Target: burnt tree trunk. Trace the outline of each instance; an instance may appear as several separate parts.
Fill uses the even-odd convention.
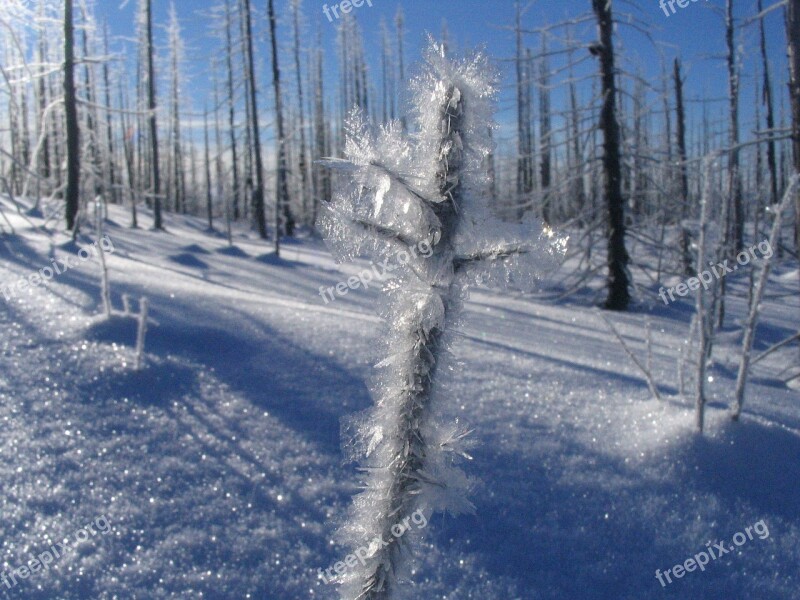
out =
[[[163,228],[161,211],[159,154],[157,130],[155,73],[154,72],[154,53],[152,23],[152,9],[151,0],[145,0],[147,49],[147,70],[148,74],[147,83],[149,122],[151,148],[152,192],[154,219],[154,229],[159,230]]]
[[[680,213],[681,217],[680,230],[680,248],[683,271],[684,275],[690,276],[694,274],[690,249],[689,233],[683,221],[689,217],[689,192],[687,158],[686,139],[685,113],[683,93],[683,80],[681,76],[681,65],[680,60],[676,58],[674,62],[674,68],[673,73],[676,103],[677,137],[678,155],[680,178],[680,198],[681,204]]]
[[[611,0],[592,0],[594,11],[598,21],[599,43],[591,48],[599,56],[603,97],[603,103],[600,119],[600,125],[604,133],[604,149],[603,164],[605,176],[604,188],[608,217],[608,242],[607,247],[608,277],[607,281],[608,291],[605,308],[612,310],[626,310],[630,301],[629,279],[628,270],[629,256],[626,249],[625,240],[624,202],[621,185],[620,131],[617,116],[616,98],[617,94],[613,40],[613,24]]]
[[[67,186],[65,196],[66,203],[65,208],[66,226],[68,230],[75,230],[79,205],[80,183],[80,150],[79,131],[74,73],[74,36],[73,13],[73,0],[66,0],[64,12],[64,50],[65,54],[64,67],[64,95],[67,142]]]

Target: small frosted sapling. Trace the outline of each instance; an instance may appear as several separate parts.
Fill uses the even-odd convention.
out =
[[[426,242],[434,249],[428,256],[411,256],[384,287],[388,297],[385,313],[387,357],[378,365],[381,374],[374,388],[375,406],[364,416],[357,417],[353,444],[365,458],[365,490],[355,499],[351,516],[341,532],[342,542],[355,548],[369,544],[368,554],[338,578],[342,598],[364,600],[393,599],[399,581],[409,573],[408,553],[400,552],[413,536],[394,539],[391,529],[418,510],[427,514],[445,510],[456,513],[474,510],[467,496],[472,483],[453,461],[458,455],[465,456],[466,430],[450,423],[440,377],[446,368],[453,328],[470,282],[531,288],[541,273],[554,266],[566,243],[538,222],[504,223],[491,215],[485,160],[491,149],[487,130],[492,127],[496,77],[482,55],[463,61],[450,60],[442,46],[431,43],[421,73],[413,82],[413,111],[417,122],[413,135],[405,134],[399,122],[374,130],[357,111],[348,120],[345,159],[324,161],[336,172],[334,196],[322,212],[319,224],[328,244],[341,261],[366,253],[375,261],[396,261],[398,254]]]

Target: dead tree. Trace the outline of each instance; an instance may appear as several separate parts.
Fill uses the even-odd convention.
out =
[[[274,0],[268,0],[268,14],[272,55],[273,84],[275,99],[276,123],[277,135],[276,139],[277,149],[276,218],[275,252],[279,255],[280,245],[279,239],[281,235],[292,236],[294,232],[294,220],[290,210],[287,174],[286,143],[283,119],[283,113],[280,80],[280,74],[277,51],[276,24],[274,5]]]
[[[73,0],[66,0],[64,12],[64,95],[67,142],[67,185],[65,197],[66,204],[65,208],[66,228],[76,234],[77,217],[79,206],[80,184],[80,146],[76,96],[74,76],[74,43]]]
[[[763,81],[762,100],[766,110],[766,123],[768,134],[770,138],[767,143],[767,163],[770,174],[770,204],[775,205],[778,201],[778,182],[776,156],[776,143],[772,136],[775,126],[774,107],[773,103],[771,81],[766,42],[765,29],[763,18],[759,20],[760,34],[760,49],[763,66]],[[758,0],[757,7],[758,13],[761,13],[763,9],[763,0]]]
[[[306,143],[306,129],[304,95],[302,83],[302,75],[300,57],[300,5],[302,0],[292,0],[294,45],[294,59],[296,75],[296,83],[298,99],[298,110],[300,142],[298,165],[302,184],[302,196],[301,200],[304,220],[308,220],[309,186],[308,167]]]
[[[794,174],[800,173],[800,0],[788,0],[785,11],[786,36],[788,41],[789,75],[789,85],[792,121],[792,159]],[[800,193],[796,193],[795,198],[795,250],[800,254]]]
[[[252,28],[252,16],[250,0],[243,0],[242,4],[245,33],[244,45],[245,49],[245,78],[248,83],[249,121],[248,128],[250,132],[254,160],[255,182],[252,192],[251,207],[259,235],[263,240],[268,238],[264,203],[265,191],[263,167],[261,148],[259,121],[257,103],[257,91],[255,75]]]
[[[728,167],[728,192],[729,206],[727,214],[731,223],[726,228],[727,250],[734,254],[739,252],[743,245],[744,220],[739,151],[738,147],[739,143],[739,72],[734,33],[735,27],[733,13],[733,0],[726,0],[726,33],[729,106],[730,113]],[[720,324],[722,320],[724,303],[720,303],[721,311]]]
[[[548,50],[546,42],[546,36],[542,35],[542,55],[539,67],[539,101],[540,135],[541,144],[539,149],[541,154],[540,170],[542,201],[542,219],[548,223],[552,223],[551,200],[550,189],[552,178],[552,162],[551,115],[550,84],[549,73]]]
[[[630,300],[628,265],[629,259],[625,243],[624,202],[621,185],[620,133],[616,110],[616,98],[617,94],[613,40],[612,0],[592,0],[594,11],[598,21],[599,41],[591,47],[591,51],[599,58],[603,98],[600,120],[600,127],[604,133],[604,147],[603,164],[605,174],[604,193],[606,198],[608,222],[608,236],[607,251],[608,277],[607,282],[608,292],[605,307],[611,310],[626,310]]]
[[[682,264],[682,270],[685,275],[693,275],[689,238],[689,233],[686,227],[685,221],[689,216],[689,190],[686,137],[685,112],[683,90],[683,80],[681,76],[681,63],[677,57],[674,61],[673,75],[676,105],[677,135],[681,208],[680,209],[681,218],[680,229],[680,248]]]
[[[147,69],[147,87],[150,137],[151,149],[152,189],[154,220],[154,229],[158,230],[163,229],[161,209],[159,155],[156,108],[156,90],[154,60],[154,54],[151,0],[143,0],[145,8],[145,14]]]
[[[397,57],[399,73],[398,86],[404,85],[405,81],[404,48],[404,30],[405,18],[402,6],[398,6],[395,18],[395,22],[397,33]],[[400,117],[403,131],[407,131],[407,121],[404,109],[401,106],[400,111],[402,113]]]
[[[531,87],[530,68],[526,58],[523,46],[520,6],[517,2],[515,27],[516,39],[517,133],[517,180],[516,184],[517,198],[516,217],[521,219],[530,202],[531,194],[533,190],[533,137],[531,129]]]
[[[225,30],[226,52],[227,82],[228,122],[231,152],[233,189],[231,193],[232,201],[233,219],[237,221],[240,217],[239,200],[240,193],[239,168],[236,134],[235,117],[235,92],[233,66],[233,52],[232,15],[230,0],[225,0]]]

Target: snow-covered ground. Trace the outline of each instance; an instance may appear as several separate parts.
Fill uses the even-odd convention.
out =
[[[168,216],[164,233],[129,229],[127,212],[112,206],[106,231],[115,246],[108,259],[115,310],[122,310],[121,294],[150,298],[146,369],[134,371],[135,321],[127,317],[100,320],[99,266],[93,259],[7,302],[0,294],[0,442],[2,598],[59,599],[245,598],[287,600],[337,597],[317,575],[351,552],[330,542],[357,488],[357,471],[340,448],[340,419],[368,407],[372,365],[380,359],[379,290],[355,290],[326,304],[318,293],[367,264],[336,265],[319,241],[286,244],[276,260],[270,246],[239,230],[232,250],[222,236],[207,233],[202,219]],[[795,344],[756,364],[742,422],[732,426],[725,411],[733,390],[739,335],[733,326],[721,334],[709,385],[708,432],[696,435],[690,401],[677,397],[676,358],[691,316],[691,299],[664,307],[653,290],[635,312],[610,316],[630,345],[642,356],[644,317],[652,321],[655,372],[665,398],[658,403],[595,309],[575,300],[556,303],[515,294],[475,291],[466,306],[464,324],[455,349],[463,364],[452,385],[452,410],[479,442],[466,469],[477,479],[474,516],[434,516],[421,532],[415,580],[405,587],[408,598],[427,599],[781,599],[800,598],[800,397],[777,381],[787,365],[797,363]],[[4,203],[17,235],[0,237],[0,287],[77,251],[66,236],[41,230],[42,218],[23,219]],[[756,347],[762,349],[798,330],[797,272],[778,268],[770,285]],[[12,583],[7,574],[102,516],[111,524],[111,533],[91,535],[48,566]],[[731,547],[734,535],[761,521],[768,531],[662,587],[656,576],[720,542]],[[729,324],[744,315],[743,299],[728,302]],[[745,273],[730,279],[739,292]],[[95,240],[89,229],[80,244]]]

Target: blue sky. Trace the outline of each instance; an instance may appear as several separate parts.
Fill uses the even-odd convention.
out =
[[[722,97],[726,94],[727,78],[724,62],[713,57],[724,57],[723,0],[699,0],[667,18],[656,0],[615,2],[615,13],[630,13],[643,23],[647,35],[630,26],[619,26],[617,40],[627,59],[623,66],[639,70],[657,85],[662,53],[670,63],[675,56],[682,57],[687,75],[686,92],[689,97]],[[491,58],[506,59],[514,56],[514,34],[504,28],[514,21],[514,0],[372,0],[373,7],[364,5],[351,11],[364,30],[366,51],[371,64],[374,84],[379,85],[379,24],[382,17],[391,23],[400,4],[406,16],[406,63],[412,65],[419,57],[426,31],[438,36],[445,20],[452,40],[460,51],[484,45]],[[188,87],[198,110],[208,95],[209,61],[220,46],[209,34],[210,19],[202,14],[214,3],[191,0],[176,0],[176,6],[187,46],[187,68],[192,75]],[[540,0],[522,4],[528,8],[522,23],[529,28],[537,28],[588,13],[591,9],[590,0]],[[743,132],[751,129],[754,103],[753,75],[758,56],[757,27],[751,26],[737,32],[743,63],[743,74],[741,103]],[[335,89],[336,65],[335,41],[336,23],[330,23],[323,12],[323,4],[333,5],[333,0],[303,0],[307,38],[312,41],[316,27],[321,27],[325,41],[329,89]],[[767,19],[767,33],[774,88],[778,97],[785,91],[786,67],[782,13],[775,10]],[[97,7],[98,17],[108,19],[113,35],[133,36],[135,1],[103,0]],[[514,120],[513,71],[510,64],[501,60],[504,78],[501,96],[499,120],[508,125]],[[288,0],[276,0],[276,7],[283,38],[281,56],[284,72],[290,76]],[[267,67],[270,58],[266,36],[262,36],[256,46],[261,68],[258,77],[263,93],[268,93],[270,74]],[[263,34],[266,23],[265,0],[252,0],[256,16],[256,30]],[[153,0],[155,22],[162,25],[167,23],[169,1]],[[745,18],[755,13],[755,1],[735,1],[737,18]],[[594,34],[594,23],[576,26],[576,37],[587,41]],[[722,119],[726,105],[721,102],[713,106],[712,114]],[[539,45],[538,37],[530,36],[527,42],[536,50]],[[583,70],[596,69],[596,63],[587,61]],[[557,94],[552,101],[557,108],[560,99]],[[163,45],[163,30],[156,34]],[[767,7],[775,0],[765,0]],[[590,90],[583,89],[584,98]]]

